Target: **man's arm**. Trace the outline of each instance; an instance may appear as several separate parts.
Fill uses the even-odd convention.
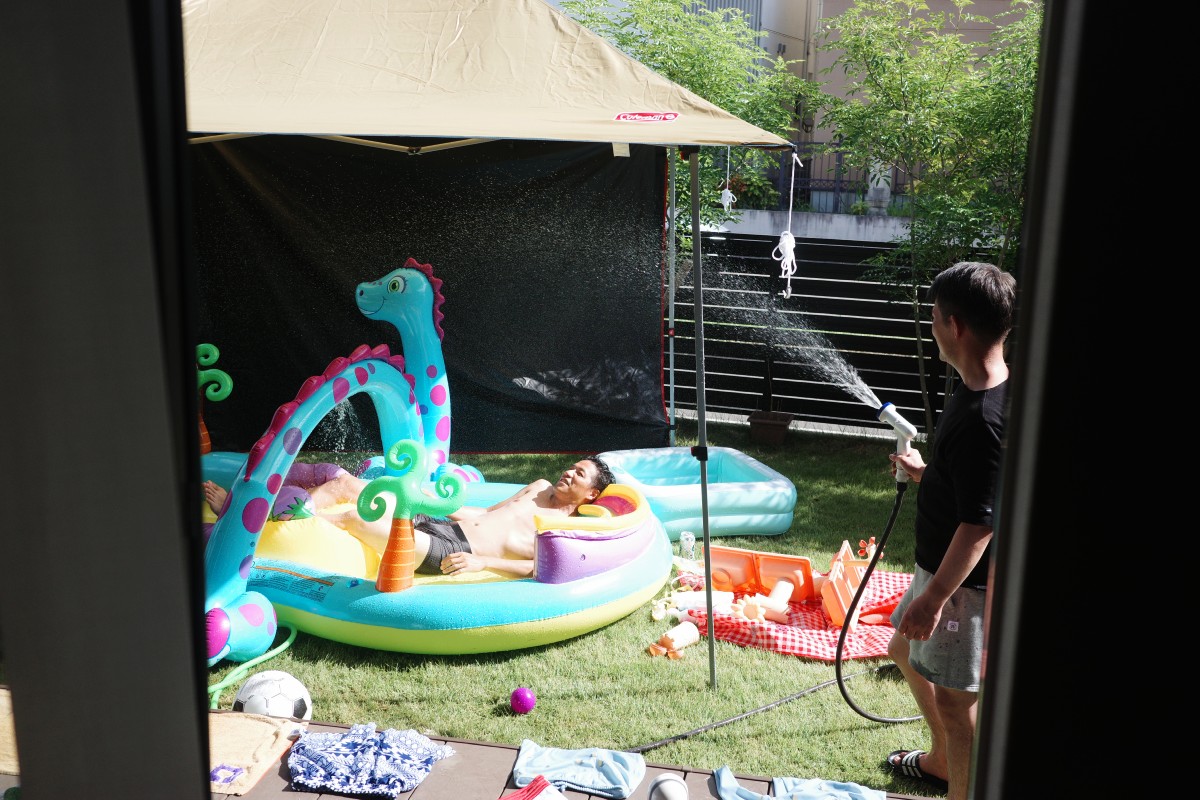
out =
[[[941,563],[932,579],[923,592],[913,600],[903,616],[898,632],[909,639],[928,639],[939,622],[943,606],[949,598],[959,587],[979,561],[992,537],[993,529],[989,526],[965,523],[960,523]]]
[[[960,523],[937,571],[926,591],[936,590],[940,604],[944,604],[953,592],[957,590],[981,559],[993,535],[993,527],[974,524]]]
[[[517,577],[533,577],[535,569],[535,561],[531,560],[508,559],[499,557],[487,556],[482,556],[472,553],[457,552],[444,557],[440,565],[443,574],[452,575],[462,572],[470,572],[488,569],[513,575]]]

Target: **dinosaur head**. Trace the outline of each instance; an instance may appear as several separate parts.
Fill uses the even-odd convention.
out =
[[[369,318],[390,322],[399,328],[398,321],[403,320],[410,324],[419,324],[424,320],[432,323],[439,339],[445,338],[441,324],[444,315],[441,310],[444,298],[441,292],[442,281],[433,276],[431,265],[420,263],[410,257],[403,266],[390,272],[378,280],[359,284],[356,293],[356,302],[361,312]]]

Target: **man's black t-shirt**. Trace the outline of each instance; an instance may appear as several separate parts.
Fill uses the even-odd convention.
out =
[[[916,538],[916,564],[930,573],[936,572],[960,522],[992,527],[1007,408],[1008,380],[985,391],[973,391],[960,383],[947,402],[936,431],[935,446],[919,485],[917,503]],[[990,543],[983,556],[962,585],[976,588],[986,587],[991,548]]]

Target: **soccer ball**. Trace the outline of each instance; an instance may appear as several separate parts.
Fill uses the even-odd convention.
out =
[[[304,720],[312,720],[312,700],[306,687],[296,678],[289,673],[277,670],[269,670],[254,674],[244,682],[237,694],[233,703],[233,711],[280,717],[292,717]]]

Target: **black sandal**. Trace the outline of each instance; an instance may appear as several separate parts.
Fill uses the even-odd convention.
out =
[[[897,750],[890,753],[885,763],[890,770],[896,774],[923,782],[943,792],[948,791],[948,783],[943,779],[925,772],[921,769],[919,764],[921,756],[927,753],[923,750]]]

